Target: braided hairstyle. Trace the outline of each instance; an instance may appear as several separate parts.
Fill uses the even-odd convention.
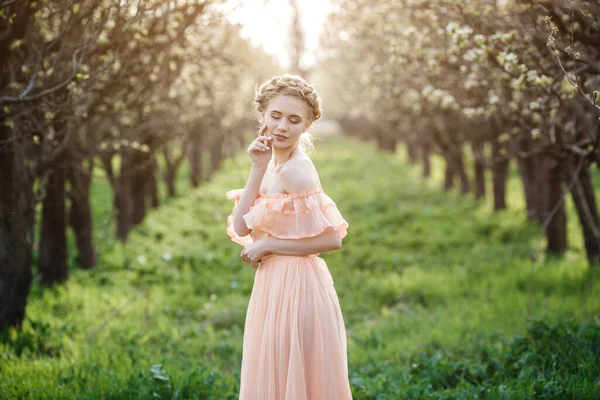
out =
[[[309,118],[313,123],[321,117],[321,101],[320,97],[313,87],[306,82],[303,78],[297,75],[285,74],[283,75],[274,77],[263,83],[256,89],[254,101],[257,111],[261,113],[266,110],[270,101],[278,95],[283,95],[293,97],[303,101],[308,106]],[[299,144],[304,151],[308,152],[315,149],[312,142],[312,137],[310,133],[304,132],[300,137]]]

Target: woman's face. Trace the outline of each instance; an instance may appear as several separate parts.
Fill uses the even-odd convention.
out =
[[[298,141],[302,133],[306,131],[312,122],[308,119],[308,107],[303,100],[292,97],[283,95],[279,95],[270,101],[267,108],[262,114],[262,121],[267,127],[266,136],[273,136],[272,144],[273,148],[286,148],[295,145]]]

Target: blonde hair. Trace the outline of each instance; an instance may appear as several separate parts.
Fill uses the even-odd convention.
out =
[[[283,95],[293,97],[303,101],[309,106],[309,118],[312,123],[321,117],[321,101],[320,97],[313,87],[306,82],[303,78],[297,75],[285,74],[281,76],[276,76],[262,83],[255,91],[255,96],[254,101],[257,111],[261,113],[266,110],[270,101],[278,95]],[[314,150],[313,139],[312,134],[305,132],[299,137],[299,145],[307,153]]]

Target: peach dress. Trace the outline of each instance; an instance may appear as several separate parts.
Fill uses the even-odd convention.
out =
[[[240,400],[341,400],[352,399],[348,377],[346,332],[340,306],[331,275],[324,260],[316,254],[307,256],[292,256],[272,254],[264,257],[256,271],[245,321],[241,373]],[[342,238],[346,236],[348,225],[331,198],[326,195],[321,188],[293,194],[260,194],[251,208],[243,217],[251,233],[244,237],[238,237],[232,227],[233,212],[227,219],[227,232],[235,242],[245,246],[266,236],[272,236],[284,239],[297,239],[317,236],[329,227],[333,227]],[[237,189],[227,192],[227,197],[234,201],[234,212],[243,190]]]

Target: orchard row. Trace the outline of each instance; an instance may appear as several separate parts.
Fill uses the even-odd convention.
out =
[[[275,63],[240,37],[240,27],[227,21],[219,1],[134,0],[113,1],[107,0],[61,1],[0,1],[0,330],[21,323],[32,278],[32,264],[36,263],[38,281],[49,284],[66,280],[68,275],[67,231],[71,228],[76,238],[78,266],[91,269],[97,261],[90,197],[91,181],[99,176],[109,181],[113,191],[116,236],[125,241],[131,228],[143,220],[148,207],[159,207],[159,184],[164,181],[168,195],[176,195],[175,177],[182,162],[189,162],[191,184],[197,186],[214,171],[225,157],[239,147],[245,132],[252,128],[251,101],[254,84],[275,68]]]
[[[463,193],[473,193],[478,199],[486,195],[486,171],[491,171],[495,210],[506,208],[506,185],[509,162],[516,162],[525,194],[528,218],[544,225],[548,253],[564,253],[568,246],[563,192],[570,192],[581,223],[589,264],[600,264],[600,221],[590,174],[592,166],[598,167],[600,139],[600,0],[570,1],[564,0],[516,1],[397,0],[391,1],[344,0],[339,3],[339,11],[330,18],[323,43],[325,47],[321,84],[336,86],[336,97],[325,101],[332,106],[331,113],[341,120],[348,131],[377,141],[381,148],[394,151],[398,142],[406,143],[411,160],[422,162],[424,175],[429,176],[429,155],[440,154],[446,162],[445,189],[458,184]],[[467,173],[467,154],[472,154],[474,174]]]

